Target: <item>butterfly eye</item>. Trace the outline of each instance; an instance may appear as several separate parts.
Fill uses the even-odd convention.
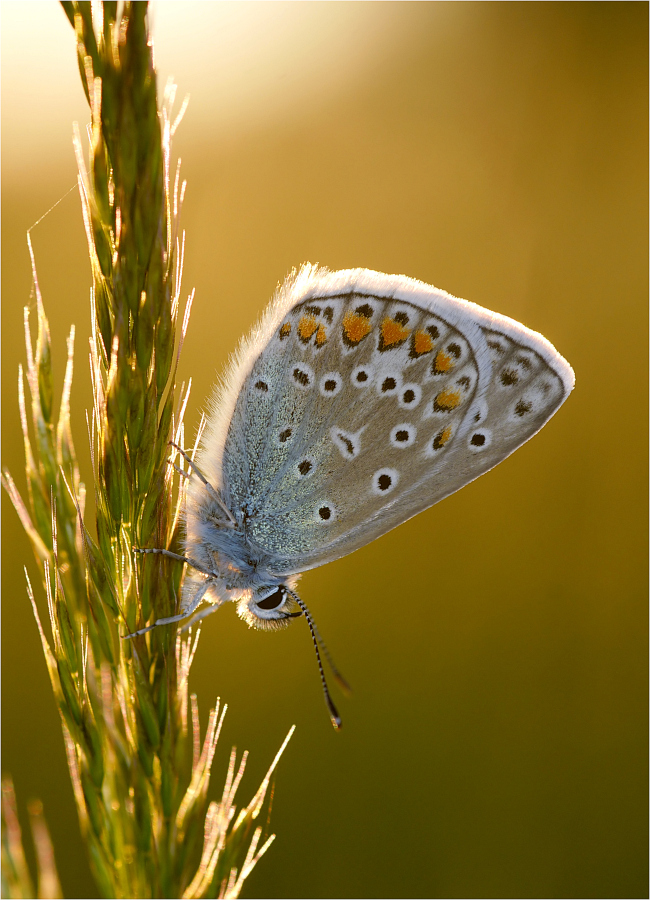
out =
[[[286,595],[285,590],[280,587],[263,599],[257,602],[257,606],[262,609],[271,610],[278,608],[283,602]]]
[[[243,595],[237,604],[237,614],[251,627],[262,630],[277,630],[286,627],[293,618],[299,617],[303,614],[301,608],[292,600],[293,594],[283,585],[276,586],[268,585],[252,594],[248,593]]]

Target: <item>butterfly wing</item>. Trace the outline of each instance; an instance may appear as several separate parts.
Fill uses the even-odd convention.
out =
[[[272,570],[280,574],[297,573],[350,553],[480,476],[534,435],[567,398],[575,380],[570,366],[543,337],[510,320],[411,279],[361,270],[335,272],[306,267],[279,292],[263,323],[234,361],[226,387],[218,398],[200,461],[232,510],[242,510],[249,540],[272,558]]]

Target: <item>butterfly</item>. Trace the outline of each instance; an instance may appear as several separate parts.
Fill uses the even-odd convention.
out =
[[[139,551],[163,553],[187,563],[179,614],[156,622],[134,634],[141,634],[158,625],[206,616],[232,599],[240,617],[252,627],[275,630],[304,615],[310,627],[331,722],[338,728],[341,721],[327,689],[319,648],[323,650],[338,680],[346,686],[333,664],[305,603],[295,591],[300,574],[353,552],[487,472],[533,436],[559,408],[574,387],[574,371],[548,340],[515,321],[410,278],[357,269],[333,272],[307,264],[286,278],[257,327],[241,343],[213,397],[196,460],[181,450],[190,471],[185,514],[185,555],[151,548]]]

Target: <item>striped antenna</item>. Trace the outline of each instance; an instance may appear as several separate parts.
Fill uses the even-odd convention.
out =
[[[304,614],[308,624],[316,653],[325,700],[333,727],[338,731],[342,727],[342,722],[337,710],[331,698],[328,688],[325,676],[319,649],[319,641],[322,646],[328,660],[337,680],[347,687],[347,683],[342,678],[333,665],[328,652],[319,635],[308,609],[304,603],[296,594],[291,591],[287,590],[291,597],[298,605]]]

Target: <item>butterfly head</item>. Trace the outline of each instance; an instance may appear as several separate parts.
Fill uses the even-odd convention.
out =
[[[263,586],[249,593],[240,599],[237,606],[237,614],[251,627],[264,630],[276,630],[287,626],[292,619],[301,616],[303,612],[297,600],[294,592],[284,584],[276,584]]]

